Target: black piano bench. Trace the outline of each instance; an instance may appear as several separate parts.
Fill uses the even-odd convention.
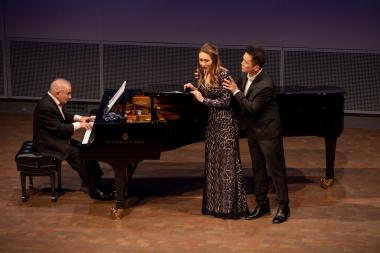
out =
[[[29,189],[32,190],[33,188],[33,176],[50,176],[51,188],[51,201],[56,203],[57,199],[56,192],[55,193],[56,182],[57,180],[57,187],[59,192],[62,192],[61,175],[61,161],[53,157],[44,156],[38,153],[33,150],[33,145],[32,141],[25,141],[16,155],[15,159],[17,164],[17,170],[20,171],[20,175],[22,191],[22,195],[21,198],[23,202],[27,202],[28,198],[26,190],[26,176],[29,176]]]

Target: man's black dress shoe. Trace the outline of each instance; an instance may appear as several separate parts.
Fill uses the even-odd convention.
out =
[[[272,212],[271,211],[270,207],[269,202],[263,205],[260,205],[258,204],[252,213],[245,217],[246,220],[249,220],[256,219],[263,216],[268,215]]]
[[[113,200],[114,198],[113,194],[104,192],[99,189],[96,189],[90,193],[90,197],[93,199],[101,200],[102,201],[106,201]]]
[[[273,219],[272,223],[277,224],[282,223],[286,221],[290,215],[290,210],[288,206],[280,208],[278,208],[277,212],[274,218]]]

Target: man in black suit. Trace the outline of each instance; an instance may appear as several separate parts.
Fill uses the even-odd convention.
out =
[[[247,131],[247,135],[252,164],[254,183],[254,192],[257,204],[253,212],[248,215],[245,219],[255,219],[270,214],[271,211],[267,195],[268,189],[268,184],[266,166],[270,170],[273,183],[277,194],[278,208],[276,215],[273,219],[273,223],[277,224],[286,221],[290,214],[287,182],[280,117],[278,112],[275,91],[270,76],[262,69],[265,62],[265,51],[261,48],[250,46],[245,50],[241,64],[241,68],[243,73],[237,83],[231,78],[224,80],[224,87],[229,90],[233,95],[238,107],[238,112],[242,129]]]
[[[57,78],[51,84],[48,93],[44,95],[37,105],[34,112],[33,127],[33,144],[35,149],[43,155],[55,157],[60,160],[66,160],[73,169],[77,171],[83,181],[89,189],[89,193],[92,198],[102,200],[110,200],[113,198],[112,194],[104,192],[101,188],[100,179],[103,173],[97,161],[81,161],[78,156],[78,150],[76,146],[80,143],[71,138],[75,131],[79,129],[90,129],[92,126],[90,122],[91,118],[87,116],[73,115],[64,111],[64,106],[71,97],[71,83],[63,78]]]

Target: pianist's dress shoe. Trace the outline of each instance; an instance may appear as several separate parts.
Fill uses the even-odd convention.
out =
[[[272,223],[274,224],[278,224],[282,223],[286,221],[290,215],[290,210],[288,206],[284,207],[282,207],[278,208],[277,212],[274,218],[273,219]]]
[[[111,193],[107,193],[99,189],[96,189],[90,193],[90,197],[93,199],[104,201],[106,201],[113,200],[114,198],[113,194]]]
[[[260,205],[258,204],[252,213],[251,213],[244,218],[247,220],[251,220],[256,219],[263,216],[268,215],[272,212],[271,211],[270,207],[269,202],[265,203],[266,204]]]

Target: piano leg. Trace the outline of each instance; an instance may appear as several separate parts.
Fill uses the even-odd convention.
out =
[[[326,165],[326,176],[321,178],[321,187],[325,189],[326,189],[333,185],[334,181],[334,167],[335,157],[336,147],[337,137],[325,137],[325,145]]]
[[[113,161],[105,161],[114,168],[115,179],[116,197],[115,195],[116,200],[115,202],[116,206],[113,208],[111,208],[111,218],[114,219],[121,219],[123,215],[125,208],[125,198],[127,182],[126,172],[127,166],[131,161],[119,160],[121,161],[115,160],[111,160]]]

